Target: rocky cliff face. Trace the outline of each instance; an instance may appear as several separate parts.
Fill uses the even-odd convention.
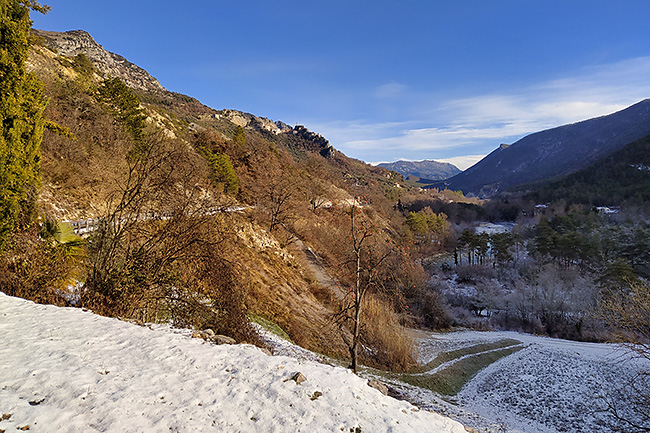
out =
[[[101,74],[120,78],[129,86],[136,89],[152,91],[165,90],[159,82],[143,69],[128,61],[123,57],[107,51],[86,32],[81,30],[69,31],[64,33],[38,30],[32,30],[35,35],[44,38],[45,45],[63,55],[73,57],[83,53],[95,66]]]
[[[277,135],[283,133],[289,132],[293,129],[288,125],[279,121],[273,121],[267,118],[258,117],[249,113],[246,113],[236,110],[227,109],[222,111],[217,115],[223,117],[235,124],[242,127],[252,127],[259,130],[264,130]]]
[[[335,155],[336,151],[330,144],[328,140],[320,134],[310,131],[305,127],[301,125],[297,125],[292,127],[285,123],[280,121],[273,121],[269,119],[256,116],[252,114],[234,110],[226,109],[214,115],[215,118],[224,118],[237,125],[246,128],[269,132],[276,135],[285,134],[301,139],[305,149],[318,152],[324,157],[331,157]]]

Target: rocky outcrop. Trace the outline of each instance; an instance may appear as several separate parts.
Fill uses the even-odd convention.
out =
[[[79,30],[64,32],[57,32],[38,30],[31,30],[37,36],[43,38],[46,46],[54,50],[59,54],[72,57],[82,54],[88,58],[102,75],[117,77],[121,79],[129,86],[136,89],[152,91],[164,90],[163,86],[145,70],[128,61],[123,57],[107,51],[99,44],[85,31]]]
[[[259,130],[267,131],[277,135],[278,134],[290,132],[293,129],[288,125],[279,121],[273,121],[267,118],[262,118],[249,113],[242,112],[237,110],[225,109],[219,114],[215,115],[217,118],[222,117],[241,127],[250,127]]]
[[[330,144],[328,140],[320,134],[310,131],[305,127],[301,125],[297,125],[292,131],[293,135],[298,137],[311,144],[312,148],[311,150],[315,150],[319,152],[322,156],[327,158],[335,156],[336,151]]]
[[[302,140],[304,149],[318,152],[323,157],[328,158],[332,157],[336,154],[336,150],[332,147],[327,139],[321,135],[311,131],[301,125],[297,125],[292,127],[285,123],[280,121],[273,121],[269,119],[256,116],[252,114],[234,110],[226,109],[214,115],[215,119],[224,118],[235,124],[244,128],[250,128],[262,131],[266,131],[276,135],[283,134],[290,134]]]
[[[201,331],[197,331],[192,334],[192,338],[199,338],[213,343],[219,345],[225,344],[229,345],[232,344],[236,344],[236,341],[232,338],[227,336],[215,334],[212,329],[208,329]]]

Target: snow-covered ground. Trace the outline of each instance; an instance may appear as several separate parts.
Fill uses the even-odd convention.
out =
[[[142,327],[77,309],[39,305],[0,293],[0,431],[15,431],[27,427],[34,432],[322,432],[356,431],[367,432],[465,432],[460,423],[383,395],[364,380],[339,367],[322,364],[324,358],[270,334],[265,335],[277,356],[269,356],[251,345],[216,346],[190,336],[191,332],[158,325]],[[597,396],[622,384],[640,368],[650,369],[617,345],[574,342],[515,333],[462,331],[449,333],[420,333],[420,352],[425,363],[441,352],[506,338],[522,341],[525,348],[492,364],[478,374],[449,402],[432,392],[393,382],[393,387],[418,406],[445,414],[482,432],[541,433],[572,432],[610,433]],[[299,385],[289,378],[299,371],[308,379]]]
[[[508,338],[518,340],[525,344],[525,348],[492,364],[477,374],[450,403],[429,392],[414,388],[405,388],[401,391],[419,405],[445,413],[480,431],[539,433],[574,432],[604,433],[612,431],[607,422],[607,415],[599,410],[602,406],[601,395],[623,384],[641,368],[648,369],[649,365],[633,357],[630,352],[617,345],[576,342],[511,332],[487,332],[464,331],[448,333],[431,333],[421,339],[420,350],[424,356],[423,361],[431,360],[439,351],[449,351],[480,343]]]
[[[78,309],[39,305],[0,293],[0,429],[8,432],[26,429],[36,432],[342,432],[465,432],[464,428],[457,422],[386,396],[367,385],[367,381],[344,369],[283,356],[269,356],[250,345],[216,346],[190,337],[188,333],[162,326],[143,327],[99,316]],[[300,385],[289,378],[299,371],[308,379]]]
[[[494,223],[487,222],[483,222],[478,224],[475,229],[475,233],[479,234],[484,233],[491,235],[498,233],[503,233],[512,232],[513,226],[514,228],[515,223],[506,222]]]

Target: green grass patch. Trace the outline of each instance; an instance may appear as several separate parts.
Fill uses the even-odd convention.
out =
[[[410,374],[402,375],[401,380],[412,385],[431,390],[443,395],[450,396],[456,395],[466,383],[470,380],[482,369],[502,358],[521,350],[524,346],[513,346],[512,344],[502,349],[480,353],[470,356],[452,364],[444,369],[432,374]]]
[[[292,343],[293,343],[289,335],[278,325],[274,322],[263,317],[259,316],[250,316],[251,321],[258,324],[268,331]]]
[[[436,368],[445,363],[465,356],[502,348],[514,346],[521,344],[520,341],[513,339],[504,339],[494,342],[477,344],[460,349],[441,353],[435,358],[427,364],[413,368],[415,369],[409,372],[413,374],[424,373]]]

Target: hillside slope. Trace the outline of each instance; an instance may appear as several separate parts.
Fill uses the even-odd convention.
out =
[[[572,173],[619,149],[629,143],[650,134],[650,100],[644,100],[621,111],[608,115],[531,134],[509,146],[502,145],[472,167],[444,182],[450,189],[477,194],[492,194],[513,185],[547,179]]]
[[[66,138],[47,132],[43,143],[45,194],[55,196],[55,204],[70,207],[63,212],[52,209],[60,217],[92,216],[95,209],[101,209],[108,193],[100,191],[114,180],[115,171],[92,167],[95,161],[110,167],[115,160],[123,158],[118,144],[126,141],[123,129],[115,120],[110,106],[96,96],[104,78],[115,76],[135,90],[146,113],[148,123],[170,138],[190,145],[187,152],[200,157],[204,149],[228,154],[243,185],[237,200],[253,204],[258,199],[253,192],[259,185],[259,177],[269,175],[276,180],[289,180],[302,190],[316,189],[315,195],[327,195],[330,200],[349,199],[354,195],[371,195],[377,200],[385,200],[386,193],[396,192],[395,177],[388,171],[347,157],[334,149],[326,139],[301,125],[292,127],[282,122],[231,109],[217,110],[202,104],[196,99],[166,90],[148,73],[120,56],[106,51],[85,32],[75,31],[60,33],[35,30],[35,34],[41,38],[40,43],[32,48],[28,65],[45,83],[47,96],[51,98],[46,113],[50,119],[69,129],[78,141],[74,144]],[[293,170],[293,175],[282,176]]]
[[[570,203],[577,203],[595,206],[619,206],[624,203],[642,205],[650,202],[650,137],[644,137],[601,159],[588,167],[559,180],[532,187],[528,195],[536,201],[545,203],[556,200],[563,199]]]
[[[129,238],[137,242],[145,236],[154,236],[146,244],[154,254],[166,254],[174,249],[157,251],[168,243],[192,239],[183,231],[187,222],[196,229],[191,245],[201,244],[204,231],[214,232],[212,254],[222,256],[223,269],[231,269],[223,289],[236,285],[245,298],[238,304],[252,317],[272,322],[287,332],[294,342],[317,351],[343,357],[348,353],[333,317],[339,306],[328,289],[321,287],[308,266],[303,248],[296,247],[299,240],[316,252],[339,285],[346,285],[347,274],[336,266],[348,259],[345,241],[350,227],[339,218],[349,204],[361,205],[383,239],[391,237],[398,242],[403,228],[403,216],[392,208],[402,191],[399,174],[349,158],[333,148],[325,138],[304,128],[230,109],[218,110],[205,106],[195,99],[163,89],[149,74],[117,55],[105,52],[87,33],[78,31],[62,33],[38,32],[41,41],[32,47],[27,67],[43,81],[49,101],[45,115],[67,133],[46,132],[42,144],[42,185],[38,204],[46,217],[55,220],[105,219],[112,214],[118,224],[128,220],[115,214],[116,209],[133,218],[136,213],[151,223],[133,226]],[[147,304],[149,296],[136,295],[119,305],[151,320],[164,320],[168,310]],[[164,280],[157,284],[138,274],[134,279],[127,274],[121,283],[132,289],[170,287]],[[139,202],[125,201],[132,192],[144,191],[137,182],[152,188]],[[173,268],[167,274],[151,269],[154,274],[178,278],[186,274]],[[125,260],[141,250],[124,251]],[[373,362],[371,351],[363,362]],[[151,152],[144,160],[141,149]],[[130,272],[129,268],[110,271]],[[123,263],[116,259],[105,263]]]

